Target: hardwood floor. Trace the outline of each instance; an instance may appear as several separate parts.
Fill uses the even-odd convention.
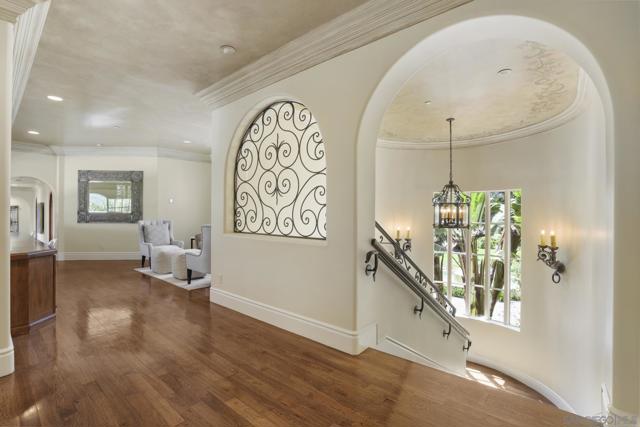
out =
[[[593,424],[546,404],[495,389],[372,350],[355,358],[210,303],[204,290],[188,292],[132,271],[137,262],[66,262],[58,264],[58,320],[24,336],[16,337],[16,373],[0,379],[0,425],[59,426],[481,426],[580,426]]]
[[[488,367],[467,361],[466,377],[470,380],[477,382],[486,386],[512,393],[525,397],[536,400],[542,403],[553,405],[549,400],[539,393],[511,377],[503,373]]]

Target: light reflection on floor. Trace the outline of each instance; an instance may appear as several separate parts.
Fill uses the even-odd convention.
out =
[[[127,307],[118,307],[114,308],[104,307],[99,307],[88,310],[87,327],[87,331],[89,335],[97,335],[102,334],[108,331],[130,326],[132,315],[132,310]]]
[[[483,373],[476,369],[470,368],[466,368],[467,375],[471,377],[474,381],[481,383],[490,387],[505,390],[505,380],[499,376],[493,375],[488,375]]]
[[[550,404],[552,403],[539,393],[513,378],[500,372],[490,368],[470,362],[468,361],[466,371],[466,378],[470,380],[489,387],[500,390],[505,391],[545,403]]]

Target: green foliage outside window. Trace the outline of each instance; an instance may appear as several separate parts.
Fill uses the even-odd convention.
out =
[[[470,310],[468,314],[472,316],[485,316],[485,292],[489,288],[489,318],[494,318],[497,303],[504,303],[504,295],[506,275],[505,268],[505,237],[508,232],[510,251],[510,302],[519,302],[521,298],[521,269],[522,197],[520,189],[508,192],[473,192],[469,194],[471,199],[470,214],[471,225],[469,230],[454,229],[449,231],[442,229],[434,229],[434,281],[444,288],[450,279],[452,286],[451,295],[455,298],[471,299],[468,305]],[[519,327],[519,311],[516,318],[506,320]],[[447,271],[447,256],[451,256],[451,272]],[[505,230],[505,215],[509,215],[509,230]],[[489,270],[487,275],[485,271],[487,260]],[[506,194],[510,194],[510,200],[505,200]],[[467,255],[467,244],[470,251]],[[470,276],[466,277],[468,271]]]

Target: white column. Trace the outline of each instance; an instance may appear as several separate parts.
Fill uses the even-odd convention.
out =
[[[0,376],[10,375],[14,370],[14,352],[10,329],[10,255],[9,212],[8,208],[10,201],[11,136],[12,122],[12,78],[13,56],[13,24],[0,20]]]

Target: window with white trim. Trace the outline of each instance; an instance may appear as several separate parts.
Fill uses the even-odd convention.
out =
[[[453,229],[434,229],[434,281],[448,297],[457,308],[458,313],[465,313],[471,317],[478,317],[520,328],[521,282],[522,190],[504,190],[502,191],[485,191],[468,193],[471,199],[470,217],[471,223],[469,230]]]

